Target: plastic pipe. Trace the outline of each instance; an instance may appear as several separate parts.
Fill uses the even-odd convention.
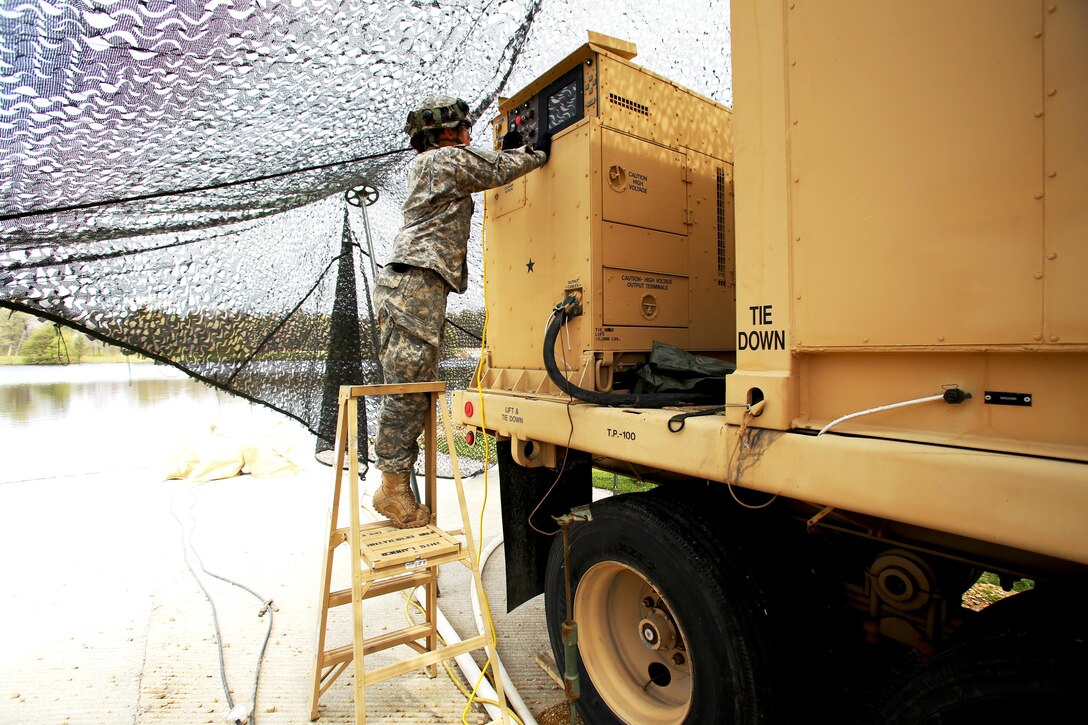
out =
[[[480,682],[477,692],[478,697],[498,702],[498,695],[479,667],[469,653],[464,653],[455,657],[454,660],[470,685]],[[509,706],[515,711],[522,720],[523,725],[539,725],[532,713],[521,697],[500,659],[491,664],[502,678],[504,693]],[[442,612],[436,605],[435,612],[436,630],[447,644],[457,644],[463,640]],[[482,578],[487,559],[504,541],[501,535],[492,539],[482,552],[478,564]],[[484,633],[482,612],[475,586],[470,586],[471,598],[478,633]],[[496,705],[482,704],[494,722],[502,722],[503,710]],[[412,597],[422,606],[426,606],[421,590],[417,588]]]
[[[493,665],[502,679],[504,694],[509,704],[519,716],[525,725],[537,725],[537,721],[528,707],[520,696],[500,658]],[[492,539],[484,549],[481,555],[479,563],[481,578],[488,558],[503,542],[503,536],[499,535]],[[480,602],[474,586],[471,590],[472,605],[478,632],[482,634],[485,630]]]
[[[455,662],[470,685],[480,682],[477,692],[477,697],[498,702],[498,695],[486,677],[482,677],[482,672],[469,652],[454,657]],[[503,679],[504,692],[509,703],[523,720],[524,725],[539,725],[526,706],[500,663],[492,663],[499,670]],[[434,613],[437,632],[448,645],[459,643],[463,640],[442,612],[436,605]],[[502,722],[504,714],[501,708],[495,705],[481,703],[493,721]],[[486,550],[480,561],[481,580],[485,558],[503,541],[500,535]],[[421,591],[418,587],[413,594],[413,599],[422,606],[426,608],[426,602]],[[470,586],[475,611],[479,613],[478,600],[474,586]],[[481,621],[478,613],[477,622]]]
[[[464,653],[453,658],[471,687],[479,680],[480,684],[477,690],[477,696],[481,698],[498,701],[498,696],[491,684],[486,678],[481,678],[482,672],[469,653]],[[440,609],[436,607],[435,612],[435,619],[438,633],[449,646],[462,642],[461,638]],[[501,722],[503,715],[502,709],[495,705],[482,704],[494,722]],[[415,600],[423,606],[427,605],[418,588],[414,595]]]

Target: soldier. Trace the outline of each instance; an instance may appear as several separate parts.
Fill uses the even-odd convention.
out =
[[[452,290],[460,294],[467,289],[467,249],[473,205],[471,194],[503,185],[545,164],[550,150],[550,137],[541,138],[533,148],[522,146],[520,134],[513,132],[504,137],[502,152],[470,146],[473,119],[466,101],[441,95],[424,99],[408,116],[405,132],[411,137],[411,145],[419,154],[409,173],[408,196],[403,206],[404,224],[395,237],[391,258],[377,278],[375,296],[381,340],[380,353],[386,384],[435,381],[448,292]],[[417,440],[426,422],[428,395],[387,395],[382,407],[375,447],[377,466],[383,473],[381,485],[372,498],[375,510],[399,528],[411,528],[429,524],[431,515],[429,508],[416,502],[409,485],[409,475],[418,454]]]

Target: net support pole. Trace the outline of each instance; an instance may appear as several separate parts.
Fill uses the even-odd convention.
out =
[[[348,210],[345,205],[341,248],[338,263],[336,285],[326,353],[319,433],[316,449],[317,455],[330,450],[335,439],[340,387],[344,385],[358,385],[366,382],[363,371],[353,240],[349,224]],[[366,462],[369,452],[368,448],[365,404],[358,407],[358,448],[361,459]]]

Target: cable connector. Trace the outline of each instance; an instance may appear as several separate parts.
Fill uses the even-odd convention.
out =
[[[274,612],[278,612],[279,608],[275,605],[272,599],[267,599],[263,604],[263,605],[259,611],[257,616],[262,617],[270,611]]]
[[[972,394],[959,388],[954,385],[950,386],[946,386],[943,395],[944,402],[955,405],[972,398]]]
[[[581,303],[581,299],[579,293],[571,293],[561,302],[557,303],[553,309],[553,315],[562,314],[564,323],[577,316],[581,315],[583,311]]]
[[[248,725],[252,712],[252,708],[246,704],[237,704],[229,711],[226,717],[226,722],[230,725]]]

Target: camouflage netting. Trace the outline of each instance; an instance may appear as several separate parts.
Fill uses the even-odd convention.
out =
[[[0,306],[26,311],[171,364],[200,380],[276,409],[328,440],[334,429],[336,385],[380,383],[373,336],[368,227],[379,265],[398,226],[410,153],[402,129],[406,112],[423,95],[442,91],[465,98],[480,119],[473,136],[485,143],[499,94],[510,95],[585,41],[587,28],[637,42],[641,64],[713,98],[729,104],[728,6],[724,0],[692,0],[680,12],[670,3],[499,0],[0,0]],[[470,293],[452,296],[441,372],[451,388],[467,386],[478,355],[482,302],[478,212],[470,253]],[[462,469],[469,474],[480,464],[462,456]],[[371,435],[377,401],[367,401]]]

